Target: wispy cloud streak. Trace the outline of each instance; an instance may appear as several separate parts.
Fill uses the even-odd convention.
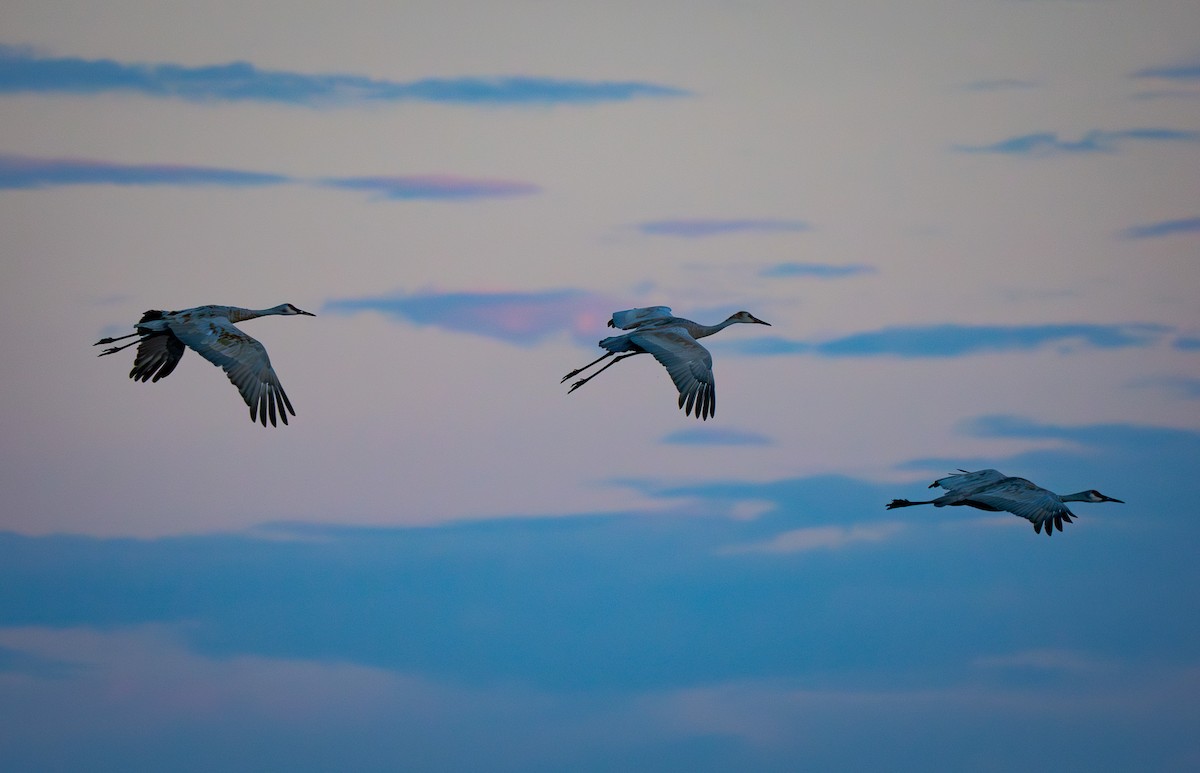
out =
[[[1045,671],[1060,671],[1086,673],[1112,670],[1113,665],[1086,653],[1076,651],[1047,648],[1038,648],[1000,655],[980,656],[975,658],[972,663],[975,667],[987,669],[1029,669]]]
[[[1172,344],[1173,348],[1182,351],[1200,351],[1200,336],[1186,335],[1180,335]]]
[[[863,264],[852,264],[844,265],[812,263],[786,262],[762,269],[758,275],[765,278],[816,278],[823,279],[842,278],[851,276],[876,273],[875,267]]]
[[[776,219],[668,219],[638,223],[635,227],[643,235],[699,238],[738,233],[771,233],[808,231],[812,228],[808,223],[798,220]]]
[[[1154,238],[1184,233],[1200,233],[1200,217],[1187,218],[1163,221],[1129,227],[1119,233],[1124,239],[1137,239]]]
[[[82,159],[47,159],[0,153],[0,189],[30,189],[54,186],[100,184],[137,186],[154,185],[200,185],[245,186],[276,185],[292,182],[291,178],[283,175],[210,167],[156,164],[122,164]]]
[[[376,312],[414,324],[485,336],[518,345],[531,345],[545,338],[565,332],[581,337],[595,338],[611,314],[613,302],[579,290],[551,290],[531,293],[507,292],[440,292],[396,293],[388,295],[329,300],[323,308],[327,312],[345,314]]]
[[[1143,378],[1133,381],[1129,385],[1135,388],[1152,388],[1163,389],[1176,396],[1188,399],[1200,399],[1200,378],[1175,375],[1163,375],[1163,376]]]
[[[1200,132],[1159,128],[1145,128],[1116,131],[1092,130],[1077,140],[1060,139],[1057,133],[1052,132],[1036,133],[1014,137],[990,145],[955,145],[954,149],[963,153],[1017,155],[1039,157],[1079,154],[1116,152],[1121,144],[1129,141],[1150,142],[1200,142]]]
[[[963,90],[983,92],[1015,90],[1026,90],[1038,88],[1041,84],[1035,81],[1009,78],[999,78],[995,79],[983,79],[969,82],[962,85]]]
[[[379,199],[396,200],[444,200],[448,201],[528,195],[540,192],[540,187],[528,182],[442,175],[389,176],[329,178],[312,181],[281,174],[211,167],[164,164],[124,164],[86,159],[42,158],[0,153],[0,189],[30,189],[74,185],[103,185],[146,186],[150,185],[195,186],[202,185],[236,187],[291,184],[310,185],[368,193]]]
[[[528,105],[585,104],[686,96],[690,93],[679,88],[638,81],[592,81],[523,76],[491,77],[429,78],[405,82],[390,81],[349,74],[311,74],[283,71],[263,70],[245,61],[201,66],[120,62],[109,59],[92,60],[75,57],[44,57],[10,46],[0,46],[0,93],[78,94],[135,93],[154,98],[173,98],[196,102],[259,102],[311,106],[332,106],[371,103],[416,101],[465,105]]]
[[[394,176],[329,178],[321,180],[319,184],[329,187],[373,193],[378,198],[399,200],[414,199],[469,199],[528,195],[540,192],[541,188],[530,183],[518,181],[468,178],[445,175],[427,175],[423,176]]]
[[[1111,325],[1065,324],[1001,326],[943,325],[889,327],[815,343],[781,338],[766,338],[713,344],[742,354],[763,356],[805,354],[828,357],[858,357],[891,356],[906,358],[944,358],[986,353],[1032,350],[1055,344],[1068,351],[1082,347],[1111,348],[1149,346],[1158,342],[1171,328],[1156,324],[1132,323]]]
[[[1140,69],[1130,74],[1131,78],[1191,81],[1200,81],[1200,60],[1195,60],[1172,65],[1156,66]]]
[[[718,550],[719,554],[741,554],[752,553],[775,554],[788,554],[818,550],[835,550],[859,543],[875,543],[884,541],[899,534],[907,527],[901,522],[883,522],[869,525],[839,526],[821,526],[800,528],[787,531],[761,542],[729,546]]]
[[[698,446],[710,445],[715,446],[768,446],[774,444],[770,437],[757,433],[732,429],[711,428],[691,428],[672,433],[663,438],[662,442],[668,444]]]

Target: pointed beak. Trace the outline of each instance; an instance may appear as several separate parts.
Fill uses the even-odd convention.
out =
[[[302,315],[313,316],[317,316],[313,313],[297,309],[297,312]]]
[[[771,326],[770,323],[764,321],[760,319],[752,317],[753,322],[759,324],[765,325],[767,326]]]
[[[1124,501],[1119,499],[1108,497],[1104,495],[1100,495],[1103,497],[1103,501],[1121,503],[1125,503]]]

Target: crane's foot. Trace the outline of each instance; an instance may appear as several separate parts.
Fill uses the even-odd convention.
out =
[[[584,379],[574,383],[568,393],[569,394],[571,393],[585,384],[586,384],[589,379]]]
[[[576,369],[567,374],[560,380],[560,384],[566,382],[567,380],[580,373],[584,369]]]

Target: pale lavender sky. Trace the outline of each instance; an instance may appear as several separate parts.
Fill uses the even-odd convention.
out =
[[[414,689],[439,707],[435,733],[480,733],[505,768],[555,768],[611,730],[629,745],[629,757],[583,756],[597,767],[687,767],[709,736],[735,740],[711,759],[785,769],[817,749],[792,732],[810,698],[878,715],[885,737],[904,735],[890,703],[911,692],[934,708],[1040,705],[1032,682],[993,677],[1026,667],[1064,677],[1100,727],[1117,716],[1079,696],[1119,681],[1115,701],[1192,680],[1200,667],[1196,630],[1170,631],[1167,619],[1194,617],[1196,600],[1178,594],[1143,631],[1175,638],[1170,653],[1132,635],[1092,651],[1101,602],[1084,603],[1065,628],[1013,606],[1009,623],[1031,640],[986,634],[989,608],[1071,566],[1081,579],[1112,568],[1112,552],[1135,532],[1143,542],[1119,568],[1190,588],[1195,573],[1160,557],[1197,536],[1194,506],[1161,491],[1191,485],[1200,446],[1200,46],[1200,7],[1191,1],[947,0],[940,2],[479,3],[6,3],[0,14],[0,317],[5,333],[0,393],[0,531],[33,558],[0,628],[0,704],[42,695],[30,726],[54,715],[53,664],[93,664],[84,692],[102,714],[132,641],[165,670],[214,672],[211,705],[240,705],[240,669],[277,686],[295,677],[362,710],[425,710],[397,694]],[[492,528],[502,556],[526,543],[557,554],[565,522],[597,525],[614,543],[579,560],[592,569],[578,603],[605,605],[603,577],[630,562],[692,555],[662,580],[742,609],[734,621],[712,611],[660,630],[630,607],[631,647],[644,653],[728,624],[754,627],[763,659],[740,669],[636,665],[628,683],[604,685],[602,663],[583,664],[581,685],[517,657],[520,667],[464,652],[450,664],[286,636],[272,645],[209,609],[258,608],[236,594],[156,607],[150,590],[174,579],[126,567],[103,538],[140,538],[166,568],[214,540],[244,540],[247,552],[313,535],[352,551],[431,530],[462,564]],[[286,301],[318,315],[243,323],[265,346],[298,414],[286,428],[256,426],[222,373],[193,353],[158,384],[131,383],[132,351],[96,360],[95,339],[127,333],[142,311],[217,303],[262,308]],[[558,379],[596,356],[612,310],[658,304],[705,323],[745,308],[773,327],[736,326],[709,340],[720,393],[717,417],[703,424],[678,412],[670,379],[648,356],[619,365],[569,397]],[[832,663],[772,627],[777,607],[739,603],[802,581],[829,637],[852,652],[927,650],[915,621],[868,633],[843,604],[882,605],[892,564],[912,594],[939,594],[958,580],[971,589],[955,625],[980,633],[945,671],[914,667],[903,656]],[[890,497],[921,498],[929,481],[959,467],[995,467],[1063,492],[1094,487],[1129,504],[1094,506],[1050,544],[1013,516],[881,508]],[[473,579],[515,591],[496,607],[451,595],[395,609],[448,616],[510,655],[558,643],[592,649],[581,618],[550,631],[510,622],[537,583],[498,558]],[[92,614],[94,603],[52,602],[58,540],[72,534],[99,568],[75,579],[145,601],[130,614]],[[511,733],[536,744],[538,722],[581,740],[531,756],[483,731],[510,688],[523,696]],[[172,756],[131,758],[119,738],[168,699],[146,693],[111,728],[111,760],[134,766],[178,763]],[[319,712],[288,718],[283,697],[250,711],[264,737],[328,720]],[[334,582],[339,608],[370,610],[375,578]],[[300,593],[288,607],[332,628],[346,624]],[[1197,716],[1195,698],[1161,695],[1162,716]],[[230,557],[212,559],[215,586],[246,581]],[[1152,767],[1199,758],[1195,742],[1176,741]],[[38,762],[36,743],[0,745],[0,760]],[[631,597],[660,599],[657,575],[634,573]],[[429,623],[428,651],[454,651],[454,636]],[[746,568],[724,586],[706,562]],[[487,626],[501,617],[522,632],[519,644]],[[419,769],[462,764],[431,749]],[[841,584],[871,566],[879,586]],[[983,750],[955,758],[965,770],[992,758]],[[363,669],[387,671],[390,686],[369,687]],[[1128,739],[1128,749],[1154,746],[1150,730]],[[305,577],[292,558],[265,565]],[[996,751],[997,769],[1030,762]],[[573,702],[596,687],[610,703]],[[931,767],[915,746],[897,757]],[[964,718],[955,738],[977,738]]]

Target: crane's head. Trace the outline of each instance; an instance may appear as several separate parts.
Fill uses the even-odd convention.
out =
[[[300,315],[315,316],[315,314],[302,310],[290,303],[286,303],[276,307],[278,315]]]
[[[1085,501],[1096,503],[1105,502],[1109,502],[1124,503],[1123,500],[1109,497],[1095,490],[1090,490],[1083,493],[1088,497]]]
[[[740,311],[728,317],[728,321],[735,322],[760,324],[770,326],[770,324],[753,316],[753,315],[746,311]]]

